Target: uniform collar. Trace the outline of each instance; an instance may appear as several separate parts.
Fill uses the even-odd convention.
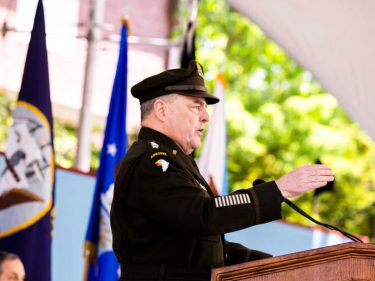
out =
[[[181,153],[185,155],[184,151],[170,138],[164,134],[160,132],[150,128],[146,127],[141,127],[138,137],[140,139],[144,139],[152,141],[163,144],[169,147],[173,150],[173,149],[177,150],[179,154]]]
[[[141,127],[138,137],[140,139],[144,139],[149,141],[153,141],[157,143],[168,147],[172,153],[174,159],[177,161],[184,161],[184,165],[188,167],[189,171],[193,173],[205,186],[210,194],[213,196],[212,190],[210,188],[208,184],[200,173],[198,168],[194,159],[191,155],[186,155],[183,151],[172,139],[160,132],[150,128],[146,127]],[[174,149],[177,153],[173,153]]]

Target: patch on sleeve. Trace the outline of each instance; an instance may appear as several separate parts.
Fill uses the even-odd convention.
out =
[[[160,169],[160,167],[162,172],[166,172],[169,166],[169,158],[167,153],[163,151],[159,151],[151,154],[150,158],[153,164],[159,169]]]
[[[215,203],[215,207],[218,208],[232,206],[248,204],[252,204],[251,203],[250,195],[245,193],[238,193],[236,194],[230,195],[217,197],[214,199]]]

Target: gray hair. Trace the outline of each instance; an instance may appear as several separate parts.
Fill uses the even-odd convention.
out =
[[[12,260],[20,260],[19,256],[15,254],[3,251],[0,251],[0,275],[3,271],[3,270],[2,266],[5,261]]]
[[[177,93],[173,93],[171,94],[165,95],[158,97],[155,98],[142,103],[140,107],[141,109],[141,121],[143,121],[146,116],[151,112],[154,104],[156,100],[160,99],[167,103],[170,103],[174,101],[177,97]]]

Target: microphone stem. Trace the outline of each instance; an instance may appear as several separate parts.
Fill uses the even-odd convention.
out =
[[[354,235],[342,230],[337,227],[324,223],[318,221],[309,215],[288,199],[286,198],[284,198],[284,202],[288,205],[293,209],[299,213],[303,216],[307,218],[315,223],[331,230],[334,230],[339,232],[354,242],[364,243],[362,240]]]

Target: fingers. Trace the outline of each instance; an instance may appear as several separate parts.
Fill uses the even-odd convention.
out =
[[[304,180],[305,180],[306,187],[309,191],[309,189],[313,189],[321,187],[334,180],[334,174],[331,169],[327,166],[325,165],[317,164],[315,165],[308,165],[303,167],[305,167],[305,171],[304,171],[306,176]]]
[[[326,165],[316,164],[317,165],[312,165],[307,167],[306,172],[307,174],[307,178],[309,182],[329,182],[334,180],[334,174],[332,170],[327,166]]]
[[[320,174],[329,175],[333,175],[333,173],[329,166],[321,164],[317,164],[311,165],[312,164],[307,164],[297,169],[302,169],[308,172],[313,174],[315,173],[316,175]]]
[[[306,184],[306,189],[307,189],[306,191],[313,189],[319,188],[324,186],[329,182],[325,181],[316,181],[314,182],[310,182]]]
[[[276,182],[283,196],[288,197],[296,196],[301,194],[309,190],[314,189],[321,187],[325,185],[329,182],[334,180],[334,174],[331,169],[327,166],[322,164],[316,164],[312,165],[308,164],[296,169],[285,175],[278,180]]]
[[[310,182],[329,182],[334,180],[334,176],[317,175],[313,175],[315,176],[310,176],[309,179]]]

